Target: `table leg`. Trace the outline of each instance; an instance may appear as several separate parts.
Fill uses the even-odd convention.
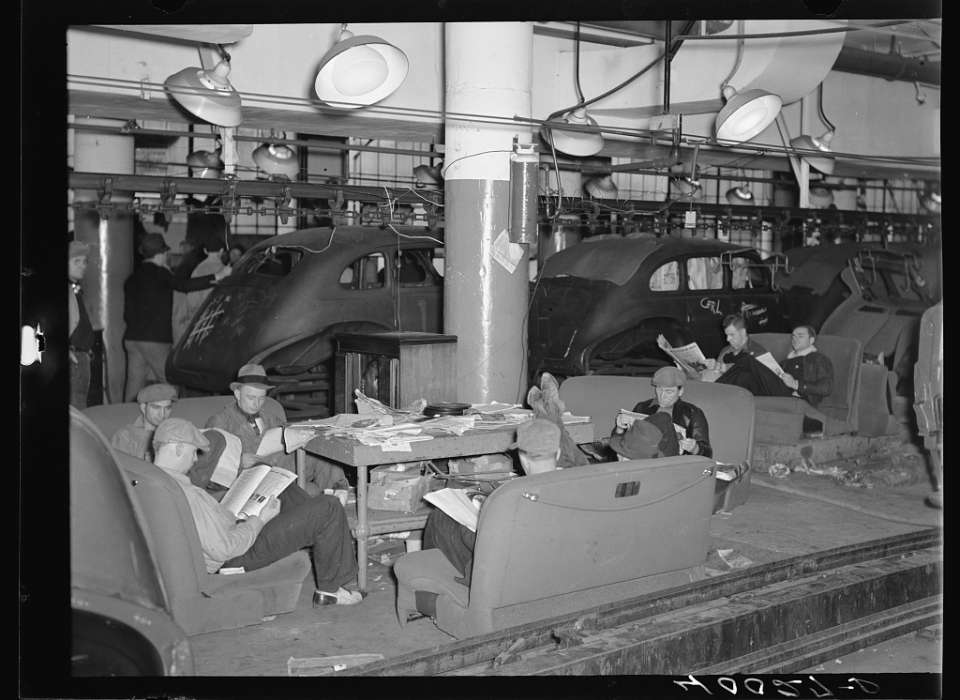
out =
[[[367,587],[367,539],[368,533],[367,488],[368,466],[358,466],[357,471],[357,502],[358,524],[356,530],[358,557],[358,586],[365,594]]]
[[[303,448],[298,448],[295,452],[295,468],[297,476],[297,485],[305,489],[306,482],[305,465],[305,452]]]

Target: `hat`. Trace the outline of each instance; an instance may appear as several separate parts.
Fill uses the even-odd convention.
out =
[[[686,379],[685,374],[677,368],[672,366],[665,366],[657,370],[654,374],[651,381],[652,385],[656,387],[683,387]]]
[[[169,418],[160,423],[155,432],[153,438],[154,444],[171,443],[184,443],[194,445],[200,450],[209,450],[210,442],[190,421],[180,418]]]
[[[648,417],[646,421],[660,430],[662,437],[658,444],[660,455],[665,457],[678,455],[680,451],[677,433],[673,423],[672,415],[662,410],[660,410]]]
[[[159,253],[170,250],[162,234],[158,233],[147,233],[143,238],[140,244],[139,250],[142,256],[146,258],[150,258]]]
[[[659,444],[663,434],[659,428],[648,420],[637,419],[624,433],[612,436],[609,441],[609,446],[622,456],[629,459],[644,459],[656,457],[659,453]]]
[[[269,391],[275,387],[268,382],[265,370],[262,365],[256,364],[248,364],[241,367],[238,372],[237,381],[230,383],[231,390],[235,391],[241,386],[255,386]]]
[[[533,457],[554,456],[559,448],[561,435],[560,428],[554,423],[545,419],[537,418],[519,426],[517,430],[517,440],[509,447],[517,449]]]
[[[68,251],[68,259],[72,259],[81,256],[85,257],[89,254],[90,246],[82,241],[74,240],[69,242]]]
[[[166,383],[156,383],[144,387],[139,391],[136,398],[138,403],[143,404],[164,401],[175,401],[179,398],[176,388]]]
[[[208,488],[213,474],[220,468],[234,474],[238,472],[241,459],[242,443],[238,437],[219,428],[212,428],[201,431],[202,435],[210,441],[210,449],[203,454],[190,469],[187,473],[189,479],[194,485],[204,489]],[[214,481],[214,489],[219,485]]]

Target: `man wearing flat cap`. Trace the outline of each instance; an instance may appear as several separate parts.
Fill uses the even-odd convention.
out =
[[[114,448],[121,452],[146,461],[153,461],[152,443],[155,430],[163,421],[170,417],[173,403],[178,398],[177,391],[173,386],[165,383],[155,383],[143,387],[137,394],[140,416],[132,423],[121,428],[112,436],[111,443]]]
[[[326,605],[355,605],[363,599],[362,593],[352,588],[358,571],[348,520],[340,502],[332,496],[291,500],[282,497],[297,485],[291,483],[279,498],[270,496],[259,515],[240,520],[204,489],[194,484],[188,474],[197,462],[197,452],[209,450],[211,445],[207,437],[186,419],[168,418],[159,425],[154,434],[154,463],[174,479],[183,491],[197,529],[207,571],[214,574],[222,567],[242,567],[248,571],[263,568],[303,548],[310,548],[316,589],[313,598],[314,607]]]
[[[88,263],[89,245],[80,241],[74,240],[69,242],[68,251],[68,301],[70,380],[70,404],[79,409],[86,408],[90,381],[92,348],[96,339],[83,296],[81,284]]]
[[[236,400],[206,421],[205,428],[219,428],[240,438],[242,445],[241,467],[246,468],[261,463],[295,471],[295,456],[282,451],[256,456],[266,430],[285,425],[287,421],[285,412],[280,403],[266,394],[275,388],[270,382],[262,365],[248,364],[240,368],[236,380],[229,385]],[[305,461],[307,488],[309,495],[321,494],[325,488],[347,487],[348,483],[341,467],[308,455]]]
[[[436,507],[428,517],[422,537],[423,549],[437,548],[463,576],[459,581],[465,585],[470,583],[476,534]],[[556,470],[560,451],[561,431],[552,421],[542,418],[536,418],[520,425],[517,430],[517,439],[509,448],[517,450],[519,460],[527,476]],[[426,600],[418,600],[417,608],[426,614],[431,614],[430,606],[435,603],[435,594],[429,594]]]
[[[147,381],[165,381],[165,365],[172,343],[172,311],[174,291],[187,292],[209,288],[214,282],[230,274],[231,270],[228,266],[216,274],[193,278],[175,277],[168,267],[168,247],[161,233],[147,233],[141,241],[139,249],[144,261],[124,283],[124,319],[126,326],[124,342],[127,357],[124,401],[132,401]]]
[[[697,406],[682,399],[686,378],[684,373],[676,367],[668,366],[657,370],[651,381],[656,397],[639,403],[633,408],[633,412],[650,416],[662,412],[669,416],[674,424],[678,425],[685,431],[686,437],[678,441],[681,454],[691,454],[712,457],[712,448],[710,444],[708,423],[702,410]],[[618,429],[625,429],[627,425],[618,425]]]

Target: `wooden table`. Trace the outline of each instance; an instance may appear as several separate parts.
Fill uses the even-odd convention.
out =
[[[505,452],[515,439],[517,424],[492,429],[470,430],[461,435],[438,434],[431,440],[410,443],[411,451],[385,451],[376,446],[367,446],[350,437],[318,436],[304,446],[306,451],[357,469],[357,524],[354,531],[358,546],[358,583],[361,590],[366,592],[367,537],[376,534],[422,529],[430,512],[430,506],[425,505],[413,513],[405,513],[377,510],[372,519],[367,507],[368,475],[370,466]],[[591,422],[567,424],[566,429],[576,443],[590,442],[595,438]],[[429,426],[424,424],[425,431],[429,433]]]

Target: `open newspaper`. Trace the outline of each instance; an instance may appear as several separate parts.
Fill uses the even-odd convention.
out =
[[[671,346],[662,335],[657,338],[657,345],[673,359],[677,366],[691,378],[698,378],[701,372],[707,368],[707,359],[696,342],[677,347]]]
[[[770,352],[764,352],[764,353],[755,357],[756,360],[771,370],[780,378],[784,376],[784,371],[777,361],[775,359]]]
[[[479,508],[470,498],[468,490],[464,489],[444,488],[424,495],[424,499],[440,509],[456,521],[475,533],[479,515]]]
[[[259,515],[269,497],[278,495],[296,479],[296,474],[287,470],[261,464],[242,471],[221,500],[221,504],[237,517],[241,519]]]

